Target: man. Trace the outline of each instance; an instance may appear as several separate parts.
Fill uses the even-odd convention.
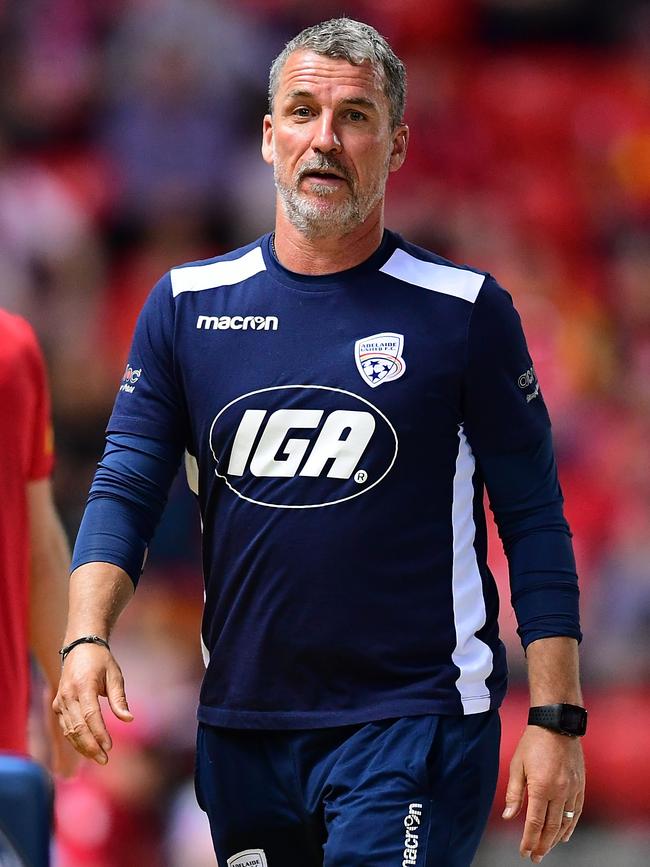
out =
[[[3,695],[8,697],[0,717],[0,750],[25,755],[27,751],[27,720],[29,709],[29,650],[33,651],[54,697],[59,682],[60,668],[57,653],[65,628],[70,555],[66,538],[54,505],[50,476],[54,459],[49,397],[42,356],[31,327],[21,318],[0,309],[0,483],[3,501],[0,511],[0,635],[0,683]],[[76,765],[75,754],[63,739],[58,724],[51,726],[52,763],[55,770],[67,775]]]
[[[386,178],[404,162],[409,132],[403,121],[405,69],[383,38],[365,24],[341,18],[305,30],[287,45],[270,70],[270,110],[263,123],[262,157],[274,168],[278,199],[275,232],[226,256],[174,269],[157,284],[143,309],[75,551],[65,665],[56,706],[65,731],[81,753],[105,764],[110,744],[96,696],[107,695],[114,715],[130,720],[121,673],[106,643],[114,623],[133,592],[170,480],[186,448],[188,475],[202,512],[206,605],[202,630],[208,664],[198,712],[197,795],[209,817],[218,863],[232,867],[356,867],[469,865],[476,850],[494,794],[498,760],[498,707],[505,691],[505,659],[497,628],[498,597],[487,564],[482,492],[485,479],[510,562],[513,598],[529,665],[533,717],[513,758],[505,817],[516,815],[529,794],[521,851],[537,864],[556,842],[570,838],[582,808],[584,777],[580,743],[570,713],[583,723],[577,661],[577,580],[553,458],[547,414],[511,299],[489,275],[453,265],[383,229]]]
[[[0,487],[3,499],[0,511],[0,691],[6,698],[0,718],[0,751],[23,755],[27,754],[27,727],[30,682],[29,651],[33,652],[42,669],[53,699],[60,675],[57,653],[65,628],[68,575],[70,559],[68,545],[53,502],[50,477],[53,461],[49,400],[43,360],[32,329],[22,318],[0,309]],[[73,770],[77,757],[62,737],[58,723],[51,726],[52,763],[55,770],[67,775]]]

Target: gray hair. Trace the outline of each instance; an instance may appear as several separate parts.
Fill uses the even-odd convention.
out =
[[[282,70],[289,56],[297,50],[310,50],[323,56],[343,59],[354,65],[360,65],[368,61],[371,67],[383,80],[385,93],[390,103],[390,118],[393,129],[402,124],[406,91],[406,71],[403,63],[395,54],[386,40],[370,25],[351,19],[343,17],[326,21],[307,28],[288,42],[271,66],[269,78],[269,113],[273,112],[273,104],[278,88]]]

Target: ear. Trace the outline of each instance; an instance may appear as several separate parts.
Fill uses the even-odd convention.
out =
[[[409,135],[409,128],[405,125],[401,125],[393,132],[393,144],[390,157],[389,166],[389,172],[396,172],[402,165],[405,159],[408,145]]]
[[[270,165],[273,165],[273,126],[271,114],[266,114],[263,120],[263,131],[261,151],[264,161]]]

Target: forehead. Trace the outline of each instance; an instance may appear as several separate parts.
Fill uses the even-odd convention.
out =
[[[334,93],[339,99],[348,96],[355,98],[364,97],[373,101],[379,106],[387,102],[383,88],[382,76],[378,75],[367,60],[362,65],[354,65],[342,58],[335,58],[324,56],[308,50],[298,50],[289,55],[279,77],[277,96],[281,99],[286,98],[296,91],[310,92],[316,96]]]

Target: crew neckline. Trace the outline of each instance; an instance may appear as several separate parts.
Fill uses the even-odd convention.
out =
[[[347,286],[350,281],[374,271],[378,271],[388,260],[393,253],[397,246],[397,235],[385,228],[379,247],[365,260],[352,268],[323,275],[305,275],[290,271],[280,263],[272,248],[272,232],[263,236],[261,247],[264,260],[267,270],[276,280],[282,284],[303,290],[312,291],[331,291]]]

